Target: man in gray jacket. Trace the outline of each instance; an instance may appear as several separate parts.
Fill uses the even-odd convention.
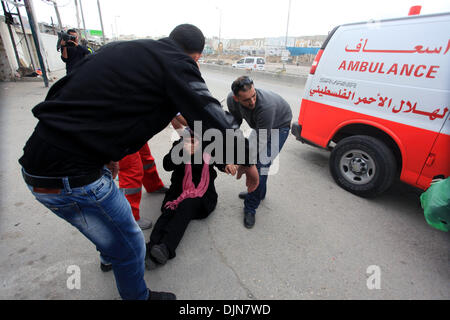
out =
[[[289,105],[282,97],[275,93],[270,91],[259,89],[255,89],[252,79],[246,76],[241,76],[233,82],[231,87],[232,91],[227,98],[227,103],[229,111],[235,118],[240,126],[244,118],[253,130],[249,139],[258,143],[257,167],[259,175],[259,185],[256,190],[250,193],[244,192],[239,193],[239,198],[244,199],[244,223],[245,227],[250,228],[254,227],[256,210],[266,194],[268,173],[270,167],[273,161],[281,150],[289,134],[292,113]]]

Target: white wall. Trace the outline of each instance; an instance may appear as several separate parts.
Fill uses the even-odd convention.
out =
[[[44,60],[46,60],[46,64],[49,71],[52,72],[61,70],[65,70],[65,63],[61,59],[61,52],[58,52],[56,48],[57,40],[58,37],[55,35],[40,33],[42,51],[44,56]]]
[[[4,21],[0,21],[0,35],[4,50],[0,51],[0,65],[1,81],[9,81],[14,80],[15,76],[14,75],[19,67],[15,55],[8,29],[7,25]],[[40,41],[44,63],[47,67],[48,73],[65,70],[65,63],[60,59],[61,53],[56,50],[57,36],[43,33],[39,33]],[[26,66],[31,66],[31,62],[26,44],[23,38],[22,30],[18,28],[12,27],[12,31],[16,44],[17,51],[19,55],[19,59],[23,61]],[[30,48],[35,68],[41,68],[37,57],[36,50],[31,32],[27,29],[27,38]]]
[[[0,76],[1,74],[0,80],[5,81],[10,81],[14,80],[14,76],[15,72],[18,68],[17,62],[15,56],[8,29],[6,24],[2,21],[0,21],[0,35],[3,49],[0,53]]]

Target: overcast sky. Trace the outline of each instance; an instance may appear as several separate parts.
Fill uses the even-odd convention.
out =
[[[286,36],[289,0],[137,0],[130,1],[118,0],[100,0],[105,32],[107,37],[113,36],[116,32],[116,26],[120,34],[134,34],[138,36],[158,36],[168,35],[175,26],[182,23],[189,23],[197,25],[207,37],[219,36],[219,28],[221,38],[257,38]],[[411,6],[416,5],[422,5],[421,15],[442,12],[450,12],[450,0],[295,0],[291,0],[288,36],[296,36],[326,34],[336,25],[346,23],[406,16]],[[97,0],[81,0],[87,29],[101,30],[97,4]],[[63,25],[77,26],[75,10],[75,0],[57,0]],[[52,17],[56,25],[57,21],[54,7],[44,0],[33,0],[38,21],[50,22]]]

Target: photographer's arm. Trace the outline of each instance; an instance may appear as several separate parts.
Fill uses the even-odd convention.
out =
[[[65,62],[67,61],[68,57],[68,55],[66,43],[64,40],[61,40],[61,59]]]

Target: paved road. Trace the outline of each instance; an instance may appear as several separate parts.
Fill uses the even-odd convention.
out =
[[[269,177],[268,195],[258,211],[255,228],[247,231],[242,224],[242,204],[236,194],[244,188],[245,183],[221,174],[216,182],[219,198],[217,209],[208,219],[191,223],[177,251],[177,257],[162,268],[146,273],[145,277],[151,289],[175,291],[180,299],[450,299],[449,235],[426,225],[415,191],[399,182],[384,195],[374,200],[361,199],[341,189],[333,182],[328,169],[328,153],[300,143],[290,136],[280,156],[279,173]],[[22,153],[21,149],[36,123],[30,112],[31,108],[45,96],[47,90],[39,82],[22,83],[0,83],[0,229],[0,299],[119,299],[112,273],[102,273],[99,268],[98,254],[94,246],[69,225],[55,216],[35,201],[20,178],[17,160]],[[255,78],[256,86],[279,92],[292,106],[294,117],[298,116],[300,98],[303,88]],[[172,129],[168,128],[151,140],[150,145],[163,181],[169,182],[169,175],[162,170],[161,160],[170,147]],[[236,75],[222,74],[204,69],[203,74],[213,94],[219,98],[225,98]],[[163,196],[145,194],[142,200],[142,215],[156,220]],[[81,273],[81,289],[67,289],[68,268],[73,265],[78,266]],[[380,289],[369,290],[367,286],[367,267],[378,266],[381,278]],[[143,233],[148,240],[150,230]]]

